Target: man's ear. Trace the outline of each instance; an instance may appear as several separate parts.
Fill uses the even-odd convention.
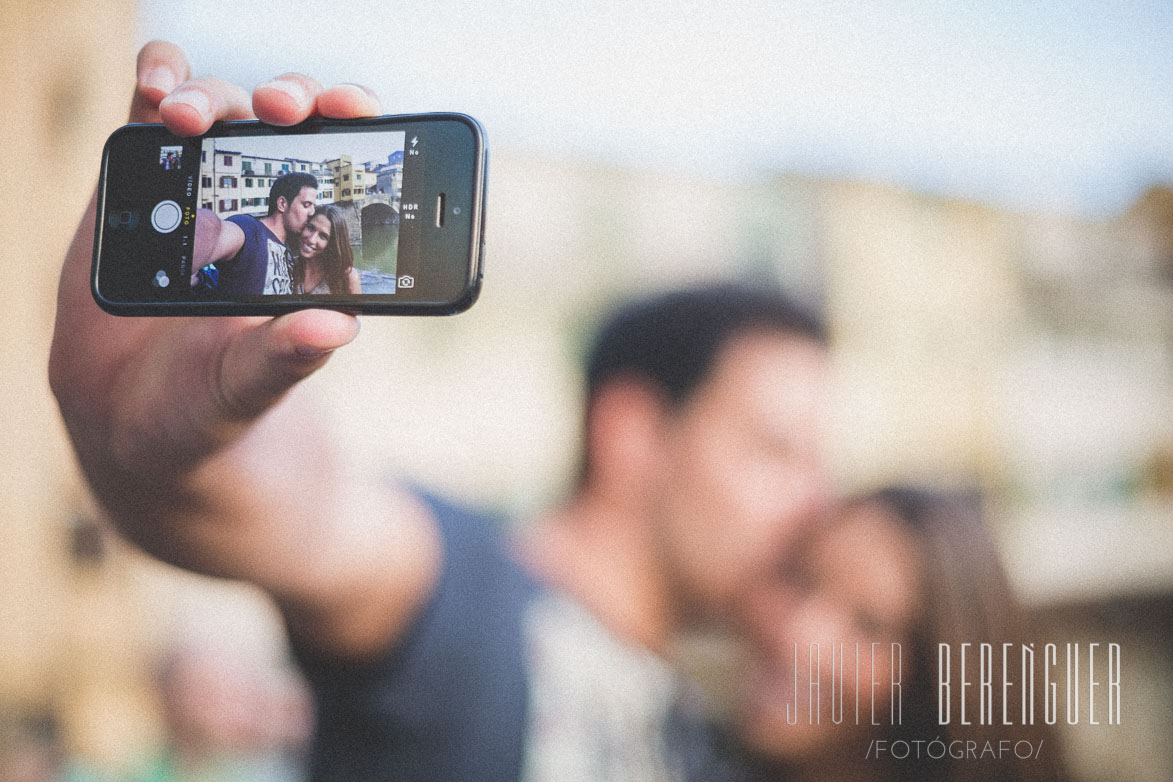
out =
[[[597,488],[613,491],[636,492],[647,486],[652,473],[659,468],[663,438],[663,424],[668,410],[663,396],[643,381],[628,378],[610,381],[595,392],[587,417],[587,446],[590,457],[588,481]]]
[[[285,197],[279,196],[276,201],[276,208],[278,213],[285,213],[288,209],[288,202]]]

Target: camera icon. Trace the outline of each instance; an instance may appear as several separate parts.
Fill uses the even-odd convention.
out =
[[[402,275],[398,277],[397,285],[401,289],[413,288],[415,283],[414,277],[411,275]]]

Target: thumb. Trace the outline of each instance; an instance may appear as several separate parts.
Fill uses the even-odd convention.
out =
[[[289,389],[325,364],[334,350],[349,343],[357,336],[359,325],[357,318],[345,313],[322,310],[304,310],[272,319],[255,328],[238,332],[235,339],[228,343],[222,355],[216,380],[217,396],[222,415],[230,419],[247,419],[255,417],[279,400]]]

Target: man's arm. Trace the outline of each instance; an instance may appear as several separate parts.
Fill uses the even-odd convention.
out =
[[[276,318],[117,318],[99,310],[88,291],[96,201],[91,200],[63,265],[49,371],[51,384],[80,462],[94,492],[125,536],[158,558],[199,572],[252,581],[268,591],[280,604],[292,631],[320,652],[350,658],[372,656],[396,639],[431,591],[439,566],[439,546],[431,516],[416,501],[356,467],[337,447],[295,386],[357,335],[357,320],[341,312],[303,311]],[[251,96],[235,86],[216,79],[190,79],[187,61],[175,45],[153,41],[140,51],[131,122],[164,122],[178,135],[198,135],[217,120],[255,116],[274,125],[291,125],[311,116],[352,117],[378,113],[378,100],[366,89],[344,84],[326,91],[310,77],[289,73],[258,87]]]
[[[244,231],[233,221],[220,219],[212,210],[200,208],[196,212],[196,254],[193,260],[193,268],[201,268],[209,264],[222,262],[237,255],[243,247],[245,240]]]
[[[207,209],[198,209],[196,213],[195,238],[194,245],[195,253],[190,281],[193,286],[199,284],[199,272],[208,265],[223,262],[238,255],[245,242],[244,231],[234,222],[220,219],[215,213]]]

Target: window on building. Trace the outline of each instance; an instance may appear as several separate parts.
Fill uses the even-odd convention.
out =
[[[212,177],[208,176],[201,177],[201,187],[207,188],[212,187]]]
[[[272,171],[272,166],[271,162],[265,162],[264,166],[264,170],[266,174],[270,174]]]
[[[226,166],[233,166],[233,156],[227,154],[223,156],[223,164]]]
[[[220,187],[227,188],[235,188],[237,185],[237,180],[235,177],[227,176],[222,176],[220,179]]]
[[[342,193],[344,197],[349,196],[351,191],[348,189],[343,189]]]
[[[249,187],[249,188],[253,187],[253,179],[251,178],[245,178],[245,187]]]
[[[349,181],[350,179],[350,174],[348,173],[343,175],[343,180],[345,181]]]
[[[206,150],[201,150],[201,163],[206,163]]]

